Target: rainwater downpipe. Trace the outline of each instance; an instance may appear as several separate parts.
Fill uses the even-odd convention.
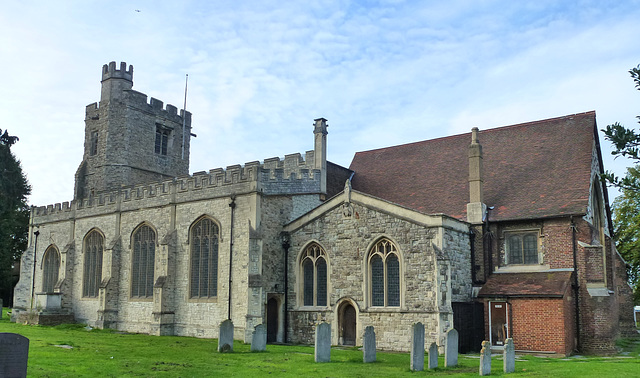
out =
[[[577,258],[576,235],[577,229],[572,215],[571,220],[572,238],[573,260],[574,279],[573,280],[575,310],[576,336],[576,350],[580,350],[581,341],[580,332],[580,321],[579,298],[579,287],[577,263]]]
[[[289,234],[285,232],[281,232],[281,238],[282,246],[284,250],[284,325],[283,340],[286,344],[287,341],[288,327],[288,252],[290,247],[290,243]]]
[[[234,211],[236,206],[235,199],[235,195],[231,195],[231,202],[228,204],[231,209],[230,222],[230,234],[229,257],[229,270],[228,293],[228,319],[231,320],[232,293],[232,267],[233,245],[233,237],[234,215]]]

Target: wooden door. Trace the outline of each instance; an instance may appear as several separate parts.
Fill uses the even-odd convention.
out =
[[[277,342],[278,326],[279,322],[278,315],[278,301],[274,298],[270,298],[267,303],[267,342],[272,343]]]
[[[489,308],[491,345],[496,346],[503,346],[506,339],[509,337],[508,332],[508,319],[507,302],[489,302]]]
[[[353,306],[349,304],[346,304],[343,309],[342,324],[342,329],[343,345],[356,345],[356,312]]]

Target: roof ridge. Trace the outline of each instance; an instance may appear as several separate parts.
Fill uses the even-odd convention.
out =
[[[595,118],[595,109],[590,111],[576,113],[540,120],[524,122],[511,125],[504,125],[485,129],[481,129],[478,131],[482,134],[490,132],[501,131],[505,129],[509,129],[518,127],[531,126],[552,121],[556,121],[567,118],[578,116],[582,116],[593,115]],[[357,151],[355,155],[386,150],[401,147],[405,147],[423,143],[458,138],[471,134],[471,131],[468,132],[428,139],[396,145],[361,151]]]

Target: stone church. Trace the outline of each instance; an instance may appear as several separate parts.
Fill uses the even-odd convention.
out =
[[[237,339],[249,341],[255,325],[266,324],[269,342],[313,343],[315,325],[323,321],[332,323],[332,344],[360,345],[365,326],[375,326],[379,349],[409,350],[411,324],[420,321],[425,325],[427,342],[442,346],[445,332],[454,327],[459,331],[461,352],[476,350],[484,339],[499,349],[507,337],[513,338],[517,350],[569,354],[575,351],[605,353],[615,350],[615,339],[632,331],[632,303],[624,263],[612,241],[611,216],[606,187],[597,179],[603,168],[595,111],[459,135],[356,153],[349,169],[327,161],[327,120],[320,118],[313,122],[313,150],[189,175],[191,114],[133,90],[133,67],[112,62],[102,68],[100,101],[86,106],[84,154],[76,174],[73,201],[31,208],[29,247],[22,256],[20,280],[15,290],[12,320],[44,324],[68,321],[131,332],[216,338],[221,321],[232,319]]]

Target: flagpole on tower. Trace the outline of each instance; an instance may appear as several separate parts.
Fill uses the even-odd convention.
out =
[[[183,115],[182,136],[182,158],[184,161],[185,149],[185,134],[186,112],[187,92],[188,78],[188,74],[186,74],[185,81],[185,94],[184,98]]]

